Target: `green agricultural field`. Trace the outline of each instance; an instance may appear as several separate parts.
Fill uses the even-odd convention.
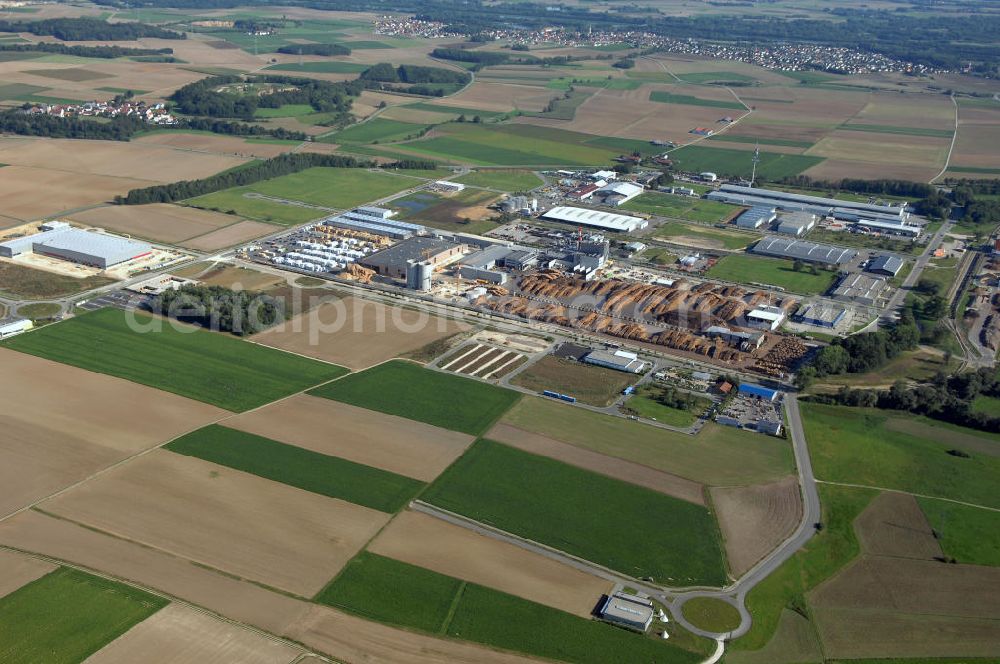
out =
[[[325,210],[280,203],[280,200],[296,201],[332,209],[346,209],[399,192],[415,185],[413,180],[360,168],[340,168],[314,167],[295,173],[249,185],[225,190],[185,201],[188,205],[208,209],[214,209],[284,225],[302,223],[325,215]],[[281,200],[256,199],[253,194]]]
[[[981,395],[974,399],[972,405],[974,412],[981,412],[989,415],[993,417],[1000,417],[1000,398]]]
[[[710,248],[719,247],[731,250],[743,249],[755,240],[758,236],[733,231],[717,229],[706,225],[686,224],[675,222],[671,222],[657,227],[654,232],[654,236],[668,241],[672,240],[686,244],[694,244]],[[686,242],[682,242],[683,238],[691,238]]]
[[[441,136],[393,146],[398,149],[417,154],[426,154],[454,161],[489,166],[548,166],[565,165],[570,166],[605,165],[620,152],[607,150],[581,143],[579,137],[592,138],[588,135],[529,125],[487,125],[471,123],[457,123],[438,126]]]
[[[620,206],[623,209],[655,215],[708,223],[713,223],[728,220],[743,208],[724,203],[692,197],[654,192],[646,192]]]
[[[757,80],[747,75],[733,72],[723,71],[717,72],[705,72],[685,73],[677,74],[678,78],[688,83],[701,84],[713,83],[724,82],[722,83],[734,82],[747,83]]]
[[[708,277],[744,284],[766,284],[776,286],[792,292],[807,295],[824,294],[837,279],[837,273],[818,269],[816,275],[810,272],[809,265],[798,271],[793,270],[793,260],[766,258],[748,255],[730,255],[724,257],[707,272]]]
[[[811,539],[791,558],[749,592],[746,601],[753,620],[750,632],[731,643],[731,652],[759,650],[767,645],[776,630],[782,611],[789,608],[805,616],[807,611],[806,593],[838,572],[860,553],[860,546],[852,523],[877,495],[877,491],[820,484],[818,488],[824,528]]]
[[[731,109],[741,111],[746,111],[745,107],[736,100],[714,100],[704,99],[689,95],[672,93],[667,91],[655,90],[651,92],[649,97],[650,101],[672,104],[689,105],[716,108]]]
[[[919,498],[918,501],[932,528],[939,536],[939,540],[943,553],[947,556],[954,557],[959,563],[977,565],[1000,566],[1000,512],[987,510],[934,499]]]
[[[631,90],[639,88],[643,85],[642,81],[627,78],[623,78],[590,76],[565,76],[549,80],[546,87],[559,90],[567,90],[571,87],[577,86],[588,87],[594,87],[618,90]]]
[[[68,568],[60,568],[0,598],[0,659],[6,664],[75,664],[83,661],[112,641],[168,604],[167,600],[128,586]]]
[[[689,172],[714,172],[720,175],[747,177],[751,176],[753,151],[714,147],[700,144],[683,147],[673,151],[670,155],[676,169]],[[784,177],[796,175],[822,162],[823,158],[814,156],[776,153],[761,151],[757,172],[758,179],[778,180]]]
[[[88,370],[111,375],[235,411],[245,411],[348,373],[344,368],[242,341],[230,335],[206,331],[140,313],[108,308],[78,315],[73,318],[3,342],[5,347]]]
[[[669,585],[721,585],[727,580],[719,535],[713,516],[706,508],[639,486],[486,440],[478,441],[421,495],[424,501],[531,540],[539,542],[637,578],[649,576]],[[634,546],[633,536],[642,532],[643,546]]]
[[[444,631],[457,595],[464,585],[462,581],[413,565],[363,551],[347,565],[334,580],[315,597],[316,601],[377,621],[439,634]]]
[[[758,138],[753,136],[735,135],[727,132],[709,137],[708,141],[723,141],[737,143],[768,145],[787,147],[794,147],[807,149],[813,146],[815,143],[811,141],[804,141],[788,139],[772,138]],[[816,194],[819,195],[827,195],[825,194]]]
[[[690,427],[697,419],[703,413],[707,410],[711,403],[709,399],[700,398],[696,399],[693,406],[687,409],[680,409],[660,403],[656,398],[660,388],[653,385],[643,385],[637,390],[636,394],[629,398],[625,404],[625,408],[643,418],[655,420],[663,424],[683,428]]]
[[[513,380],[514,384],[538,392],[549,390],[573,396],[582,403],[604,407],[612,404],[621,394],[624,389],[638,380],[637,375],[547,355],[518,374]]]
[[[368,121],[354,125],[334,134],[324,138],[324,142],[347,143],[370,143],[389,142],[420,137],[418,136],[432,125],[410,123],[380,118],[375,118]]]
[[[204,195],[184,201],[184,205],[233,215],[245,218],[283,226],[292,226],[308,222],[325,216],[329,213],[321,209],[286,204],[257,197],[247,197],[254,192],[249,187],[238,187]]]
[[[952,499],[990,507],[1000,507],[1000,456],[974,452],[969,459],[948,455],[948,450],[958,446],[954,441],[942,440],[942,427],[927,427],[923,433],[920,428],[905,424],[891,426],[891,413],[879,410],[841,407],[809,403],[801,405],[815,473],[818,479],[900,490],[925,495]],[[978,432],[966,430],[973,437]]]
[[[502,170],[484,170],[480,169],[455,179],[454,181],[468,185],[493,189],[510,192],[528,191],[542,185],[543,181],[533,171],[512,169]]]
[[[526,397],[501,420],[505,423],[586,449],[635,462],[707,484],[723,486],[772,482],[795,472],[791,447],[783,440],[709,423],[695,437],[669,431],[622,418],[596,413],[538,397]]]
[[[393,360],[313,390],[311,394],[473,435],[481,434],[519,399],[519,393],[470,379],[431,370],[405,360]],[[400,399],[399,394],[406,394],[408,398]]]
[[[300,117],[314,113],[315,109],[310,104],[287,104],[277,108],[272,108],[260,107],[255,110],[254,117],[262,119],[277,118]]]
[[[172,441],[165,448],[180,454],[196,457],[315,493],[343,500],[388,513],[393,513],[403,508],[424,486],[422,482],[386,471],[217,425],[212,425]]]
[[[348,62],[327,60],[298,63],[293,62],[276,64],[265,68],[265,71],[272,71],[308,73],[360,73],[368,69],[370,65]]]
[[[600,622],[583,618],[501,592],[388,558],[365,552],[349,563],[337,578],[318,595],[316,600],[368,619],[549,659],[587,664],[604,664],[615,661],[692,664],[705,658],[712,645],[708,640],[679,637],[668,642],[631,633]],[[694,652],[678,647],[685,640]]]

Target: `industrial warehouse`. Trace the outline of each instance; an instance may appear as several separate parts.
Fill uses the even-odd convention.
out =
[[[759,241],[750,251],[759,255],[797,260],[818,264],[840,266],[850,263],[858,257],[858,251],[846,248],[804,241],[769,236]]]
[[[104,269],[150,254],[153,250],[150,245],[121,237],[74,228],[63,222],[51,222],[42,225],[42,232],[0,243],[0,257],[11,258],[31,253]]]
[[[637,217],[575,207],[557,206],[541,215],[543,219],[558,221],[599,228],[606,230],[628,233],[644,229],[648,226],[647,220]]]

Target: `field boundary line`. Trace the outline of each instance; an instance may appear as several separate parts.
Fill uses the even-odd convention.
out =
[[[857,484],[839,482],[816,479],[816,483],[850,488],[867,489],[910,495],[914,497],[938,500],[994,512],[1000,512],[1000,508],[991,507],[973,503],[947,498],[912,492],[904,490],[885,487]]]
[[[456,613],[467,586],[469,582],[462,580],[453,598],[438,634],[443,636],[447,636],[448,631]]]
[[[235,627],[249,631],[269,640],[287,645],[302,652],[294,661],[298,661],[305,657],[314,657],[331,664],[342,662],[326,655],[318,653],[301,643],[267,631],[253,625],[236,620],[167,592],[106,572],[75,563],[66,560],[0,543],[0,550],[21,554],[41,561],[82,572],[110,581],[132,587],[177,604]]]
[[[928,182],[932,184],[944,175],[948,169],[957,139],[959,131],[960,123],[959,117],[960,113],[960,108],[957,103],[953,93],[950,97],[955,109],[954,122],[954,128],[951,143],[946,157],[944,166],[938,174]]]

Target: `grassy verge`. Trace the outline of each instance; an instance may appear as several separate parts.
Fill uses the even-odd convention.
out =
[[[75,570],[61,568],[0,599],[0,659],[7,664],[75,664],[82,661],[166,605],[167,601],[137,589]]]
[[[311,394],[386,413],[400,416],[472,435],[480,434],[513,405],[521,397],[518,393],[477,381],[431,370],[403,360],[393,360],[313,390]]]
[[[509,169],[507,170],[480,170],[472,172],[455,179],[454,181],[469,185],[500,190],[509,192],[528,191],[541,185],[542,181],[534,172],[527,170]]]
[[[422,495],[425,501],[638,578],[649,577],[673,585],[721,585],[726,579],[719,532],[708,509],[638,486],[486,440],[480,440],[455,463]],[[643,533],[643,546],[635,546],[634,533]]]
[[[386,471],[217,425],[212,425],[172,441],[165,448],[177,453],[196,457],[315,493],[343,500],[388,513],[393,513],[403,508],[424,486],[422,482]]]
[[[694,244],[711,248],[720,247],[731,250],[741,249],[758,239],[756,236],[713,228],[706,225],[690,224],[672,222],[659,226],[654,232],[655,236],[669,241],[673,240],[680,244]],[[685,238],[688,242],[682,242]]]
[[[736,206],[719,202],[692,197],[654,192],[647,192],[623,204],[622,209],[654,215],[708,223],[714,223],[729,219],[743,208]],[[739,246],[746,246],[746,242]]]
[[[706,273],[709,277],[744,284],[767,284],[783,288],[789,291],[805,295],[814,295],[826,292],[833,284],[837,277],[836,273],[818,269],[814,275],[807,266],[796,272],[792,260],[767,258],[747,255],[732,255],[724,257]]]
[[[247,410],[347,373],[347,369],[241,341],[233,336],[201,330],[142,314],[114,309],[101,309],[7,340],[3,345],[11,349],[89,370],[114,376],[215,405],[233,411]]]
[[[729,603],[708,597],[699,597],[686,601],[682,606],[682,612],[685,618],[698,628],[720,633],[730,631],[738,627],[741,621],[739,611]]]

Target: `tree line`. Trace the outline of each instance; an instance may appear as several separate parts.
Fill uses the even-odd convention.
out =
[[[824,190],[835,192],[842,191],[865,194],[904,197],[927,197],[936,189],[932,186],[925,183],[883,178],[870,180],[846,178],[838,180],[822,180],[803,175],[782,177],[774,182],[798,188]]]
[[[904,315],[898,322],[889,327],[871,332],[835,339],[827,346],[819,350],[797,373],[797,384],[802,390],[818,378],[848,373],[865,373],[878,369],[904,351],[915,349],[920,341],[921,330],[911,315]]]
[[[110,23],[99,18],[57,18],[34,21],[14,21],[0,20],[0,32],[24,32],[40,36],[51,36],[64,41],[132,41],[143,38],[176,39],[186,39],[186,34],[142,23],[132,22]]]
[[[239,336],[251,335],[271,327],[285,319],[284,305],[283,301],[260,292],[236,291],[219,286],[187,285],[175,290],[168,290],[154,298],[148,308],[155,313],[217,331],[227,332]]]
[[[441,83],[465,85],[472,79],[468,73],[437,67],[410,65],[401,65],[395,68],[389,63],[382,62],[372,66],[360,75],[360,79],[381,82],[414,84],[419,83]]]
[[[905,411],[958,425],[1000,434],[1000,418],[974,410],[973,401],[979,396],[1000,397],[1000,375],[995,368],[982,368],[976,371],[952,375],[939,372],[927,383],[909,387],[902,381],[898,381],[888,390],[873,390],[842,388],[834,395],[813,395],[810,400],[854,407],[865,407]]]
[[[122,205],[139,205],[153,203],[168,203],[183,200],[234,187],[250,185],[261,181],[295,173],[313,167],[356,168],[369,166],[368,162],[360,162],[352,157],[311,153],[286,153],[276,157],[257,162],[253,162],[241,167],[197,180],[183,181],[130,190],[125,196],[115,196],[114,203]]]
[[[344,45],[340,44],[310,43],[308,44],[292,44],[279,47],[276,52],[283,54],[298,55],[333,56],[351,55],[351,49]]]
[[[114,59],[122,57],[132,57],[158,55],[168,55],[174,53],[172,48],[151,49],[123,47],[113,45],[96,46],[68,45],[52,42],[40,42],[36,43],[0,45],[0,52],[35,52],[50,53],[80,57],[104,59]]]

